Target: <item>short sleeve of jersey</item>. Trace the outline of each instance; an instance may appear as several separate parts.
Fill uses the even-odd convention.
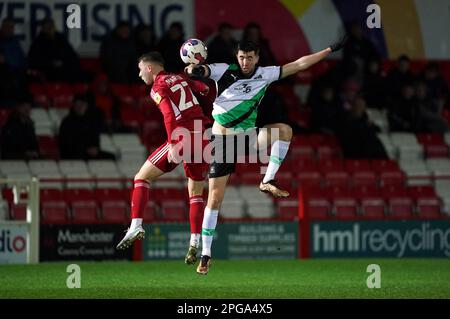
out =
[[[210,64],[208,65],[210,72],[209,78],[210,78],[215,81],[218,81],[226,71],[228,69],[229,65],[224,63],[213,63],[215,64]]]
[[[266,67],[262,67],[262,74],[263,78],[267,80],[269,84],[280,79],[281,71],[281,67],[279,66],[270,66]]]
[[[151,97],[156,104],[159,105],[161,101],[163,96],[164,96],[164,88],[159,86],[156,86],[154,85],[150,92]]]

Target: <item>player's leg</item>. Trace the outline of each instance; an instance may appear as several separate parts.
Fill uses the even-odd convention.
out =
[[[188,178],[189,207],[189,211],[190,231],[191,234],[189,247],[188,252],[185,258],[185,264],[194,264],[197,260],[197,253],[200,242],[202,224],[204,212],[204,203],[203,196],[204,180],[198,181],[193,180],[192,178]]]
[[[185,264],[194,264],[197,260],[197,252],[199,247],[201,234],[204,211],[204,206],[203,191],[205,183],[205,179],[207,175],[209,167],[209,163],[208,158],[203,157],[196,159],[195,154],[203,154],[206,147],[209,143],[209,140],[200,139],[194,133],[192,135],[190,155],[189,153],[187,157],[185,157],[184,166],[185,173],[188,178],[189,208],[190,231],[191,235],[189,247],[185,259]],[[188,151],[185,149],[184,153]]]
[[[212,161],[209,167],[209,179],[208,200],[205,208],[202,226],[202,250],[201,259],[197,269],[197,273],[207,275],[211,262],[211,248],[218,217],[218,213],[224,197],[227,182],[230,175],[235,171],[237,155],[236,136],[213,135],[212,140],[213,149],[212,152]]]
[[[117,246],[117,249],[124,249],[128,247],[137,239],[143,238],[145,232],[142,226],[144,209],[148,202],[149,196],[150,183],[165,173],[169,172],[175,168],[178,164],[169,163],[167,159],[168,146],[167,143],[161,146],[151,154],[135,176],[133,189],[131,199],[131,204],[132,222],[125,236]]]
[[[282,189],[277,185],[275,176],[288,152],[292,135],[292,129],[289,125],[282,123],[276,123],[270,124],[264,126],[265,129],[260,131],[258,138],[258,145],[271,145],[270,157],[268,166],[264,177],[260,185],[260,190],[271,194],[276,197],[285,197],[290,196],[288,192]]]
[[[117,249],[126,249],[137,239],[143,239],[145,232],[142,226],[144,209],[149,199],[149,195],[150,183],[165,173],[149,161],[146,161],[134,178],[134,186],[131,198],[131,215],[132,217],[131,224],[125,236],[117,246]]]
[[[209,188],[207,205],[205,209],[202,226],[202,250],[201,259],[197,269],[197,274],[207,274],[211,265],[211,248],[218,217],[218,213],[224,197],[227,182],[230,175],[229,174],[224,176],[211,178],[209,180]]]

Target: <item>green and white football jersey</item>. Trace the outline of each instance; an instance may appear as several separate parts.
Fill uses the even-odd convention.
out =
[[[257,108],[264,95],[267,88],[270,84],[280,78],[281,67],[277,66],[261,67],[257,67],[254,73],[251,77],[244,77],[240,70],[239,65],[233,64],[216,63],[208,65],[210,72],[210,78],[216,82],[217,90],[217,96],[214,102],[212,115],[215,121],[225,127],[237,130],[244,130],[254,128],[257,115]]]

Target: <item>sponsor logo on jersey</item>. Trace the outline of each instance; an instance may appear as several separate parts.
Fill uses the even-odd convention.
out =
[[[155,91],[151,90],[151,96],[153,100],[154,100],[156,104],[159,104],[160,103],[162,98],[161,97],[158,92],[153,92]]]
[[[234,90],[238,91],[242,91],[244,93],[249,93],[252,89],[251,85],[247,83],[242,83],[244,84],[241,84],[235,87]]]

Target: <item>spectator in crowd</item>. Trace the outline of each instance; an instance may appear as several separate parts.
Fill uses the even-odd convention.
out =
[[[137,55],[139,57],[146,53],[156,50],[157,41],[157,37],[152,26],[143,24],[140,24],[134,28],[134,36]]]
[[[441,108],[438,104],[428,93],[428,87],[426,83],[422,81],[419,81],[416,86],[416,98],[418,110],[418,117],[420,120],[420,127],[416,128],[420,131],[425,132],[444,133],[449,131],[449,124],[440,116]]]
[[[82,80],[82,75],[79,57],[65,37],[61,33],[57,32],[53,19],[44,20],[39,34],[34,40],[31,45],[28,57],[30,66],[30,68],[34,69],[42,73],[47,81],[77,82]]]
[[[393,100],[388,111],[388,115],[389,125],[391,131],[402,131],[413,132],[420,128],[420,118],[418,110],[417,100],[415,98],[415,92],[414,88],[413,83],[409,82],[404,82],[401,88],[401,95]]]
[[[120,104],[118,99],[112,92],[110,88],[110,84],[108,78],[105,74],[98,74],[92,83],[90,89],[88,93],[89,102],[91,106],[95,106],[103,115],[104,126],[104,130],[108,132],[113,132],[118,130],[122,125],[120,118]]]
[[[131,34],[131,28],[128,22],[120,22],[112,32],[112,33],[105,38],[100,47],[100,60],[104,71],[112,83],[130,83],[137,82],[138,79],[136,75],[138,71],[136,64],[137,58],[138,58],[134,41]]]
[[[3,52],[5,57],[5,63],[13,69],[16,70],[24,70],[26,67],[26,61],[24,52],[17,37],[15,36],[14,31],[15,25],[13,19],[5,18],[2,22],[0,29],[0,48]]]
[[[367,66],[367,63],[372,60],[378,58],[379,54],[370,40],[364,36],[362,25],[358,22],[353,22],[350,27],[349,37],[343,50],[343,63],[345,67],[345,72],[347,77],[351,77],[355,80],[361,83]]]
[[[330,85],[327,85],[322,87],[320,94],[318,98],[311,101],[311,112],[310,127],[312,131],[326,133],[334,133],[338,130],[338,125],[343,115],[343,110],[336,96],[334,88]]]
[[[260,49],[259,54],[259,66],[269,66],[277,64],[275,57],[270,47],[269,41],[266,39],[262,33],[261,27],[256,23],[252,22],[247,24],[243,32],[242,41],[249,41],[254,43],[258,45]]]
[[[2,49],[0,47],[0,107],[15,107],[17,97],[20,96],[25,89],[23,79],[18,72],[14,70],[11,66],[6,63],[6,59]]]
[[[449,89],[446,82],[444,78],[440,73],[438,64],[435,62],[429,62],[420,78],[424,81],[427,87],[428,95],[437,103],[439,107],[442,107],[447,99],[449,98]]]
[[[233,29],[231,25],[227,23],[221,23],[218,29],[218,33],[207,46],[208,48],[208,59],[209,63],[224,63],[231,64],[236,62],[235,52],[237,44],[237,42],[234,38],[232,33]]]
[[[379,129],[373,123],[369,121],[366,110],[366,103],[362,94],[358,94],[353,101],[349,110],[340,125],[337,135],[341,144],[345,158],[358,159],[387,159],[388,157],[386,152],[382,144],[376,134]]]
[[[349,79],[343,83],[340,94],[340,102],[344,110],[348,111],[351,109],[355,99],[358,95],[360,91],[361,88],[358,82],[352,79]]]
[[[181,46],[184,42],[184,30],[183,25],[179,22],[173,22],[170,26],[168,30],[163,36],[160,40],[158,44],[158,50],[163,56],[166,63],[165,66],[165,70],[170,73],[171,72],[177,73],[178,72],[182,72],[185,66],[182,60],[181,60],[179,51]]]
[[[363,83],[362,91],[366,101],[369,108],[375,108],[379,109],[386,108],[387,99],[386,98],[387,91],[385,78],[382,74],[380,65],[380,61],[376,59],[372,59],[367,63],[367,67]]]
[[[390,99],[395,99],[399,98],[402,94],[402,89],[407,84],[411,85],[415,80],[415,76],[411,70],[410,65],[410,61],[409,56],[403,55],[398,58],[397,63],[394,69],[389,72],[386,79],[386,84],[388,88],[388,94]]]
[[[100,148],[100,134],[102,123],[98,115],[90,111],[89,100],[86,95],[78,95],[74,97],[73,106],[70,111],[70,112],[63,120],[60,127],[59,138],[59,142],[60,154],[62,159],[82,159],[86,160],[91,159],[115,159],[114,155],[108,152],[102,151]]]
[[[1,132],[0,139],[0,147],[2,159],[14,159],[27,160],[39,158],[39,149],[38,142],[33,121],[30,116],[31,110],[31,100],[27,97],[20,97],[17,102],[15,108],[9,117]]]

